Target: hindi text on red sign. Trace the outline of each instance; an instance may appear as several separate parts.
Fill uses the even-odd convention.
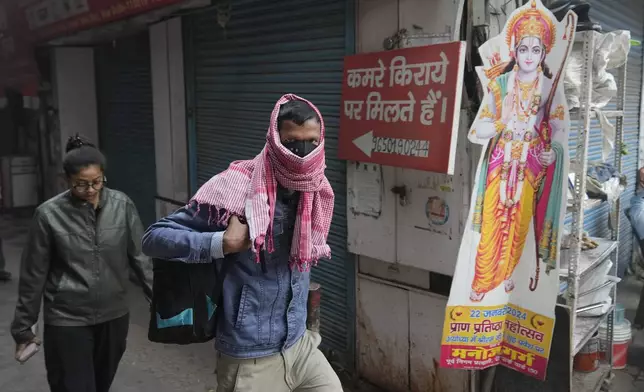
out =
[[[465,44],[462,41],[345,57],[344,81],[342,95],[339,156],[343,159],[453,174],[462,88],[462,76]]]

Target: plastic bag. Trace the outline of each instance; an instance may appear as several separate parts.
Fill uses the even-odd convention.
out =
[[[578,313],[579,318],[580,317],[598,317],[603,315],[607,313],[611,308],[612,303],[612,299],[613,298],[609,297],[602,302],[602,306],[601,307],[590,310],[583,312]]]
[[[593,82],[591,102],[591,108],[602,109],[616,95],[617,87],[614,76],[606,71],[619,67],[624,64],[630,50],[630,31],[619,30],[603,34],[597,33],[595,52],[592,69],[593,77]],[[576,45],[569,56],[564,81],[564,87],[569,109],[580,108],[580,101],[584,64],[585,60],[581,45]]]
[[[607,200],[611,203],[619,199],[620,196],[624,190],[624,187],[620,183],[619,178],[612,177],[609,181],[602,183],[602,190],[607,196]]]

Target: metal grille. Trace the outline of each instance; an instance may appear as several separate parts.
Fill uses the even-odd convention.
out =
[[[346,162],[337,159],[339,120],[344,56],[353,44],[353,26],[352,2],[333,0],[322,2],[314,0],[289,0],[276,3],[257,0],[232,1],[230,18],[224,29],[217,24],[217,10],[212,10],[189,17],[186,24],[186,65],[192,148],[191,154],[193,174],[193,189],[228,167],[231,161],[255,157],[264,145],[268,119],[275,103],[283,93],[295,93],[315,103],[323,114],[326,127],[327,168],[326,173],[336,195],[335,210],[329,238],[333,256],[332,261],[324,261],[313,271],[313,280],[322,284],[321,329],[323,344],[334,353],[331,357],[347,367],[353,367],[354,336],[355,278],[353,257],[347,251],[346,199]]]
[[[108,164],[106,174],[109,186],[127,194],[135,203],[143,223],[146,227],[156,220],[155,204],[156,180],[155,153],[149,38],[147,31],[138,35],[122,39],[96,49],[95,55],[99,121],[99,136],[101,149],[106,156]]]

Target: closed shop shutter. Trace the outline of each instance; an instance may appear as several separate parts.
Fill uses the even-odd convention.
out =
[[[95,54],[99,120],[100,146],[108,161],[106,176],[110,187],[125,192],[135,203],[143,223],[146,227],[156,220],[155,204],[156,184],[155,152],[149,38],[147,31],[137,35],[118,40],[113,43],[96,49]]]
[[[228,167],[231,161],[252,158],[263,148],[270,113],[279,97],[285,93],[295,93],[315,103],[323,114],[326,126],[327,176],[335,191],[336,203],[329,240],[333,255],[332,260],[323,262],[313,271],[313,279],[323,285],[321,327],[325,346],[336,354],[334,358],[346,366],[352,366],[354,339],[355,276],[353,259],[347,250],[346,201],[346,162],[337,159],[337,154],[343,62],[348,46],[353,46],[353,14],[346,0],[291,0],[276,2],[246,0],[233,2],[230,19],[223,30],[217,23],[217,11],[208,11],[188,17],[186,35],[188,101],[192,133],[193,187],[198,186]]]
[[[633,46],[630,51],[628,61],[626,89],[625,116],[623,123],[624,140],[628,153],[622,158],[622,173],[626,175],[628,180],[628,186],[621,198],[622,213],[620,228],[619,271],[621,275],[631,259],[633,242],[632,228],[629,221],[623,213],[624,209],[628,207],[636,189],[638,164],[640,117],[643,63],[642,46]],[[614,1],[591,0],[591,19],[601,24],[605,33],[615,30],[630,30],[632,39],[642,41],[644,34],[644,3],[638,0]],[[608,214],[610,208],[607,202],[598,207],[585,212],[585,229],[593,236],[610,237],[610,231]],[[602,141],[602,135],[598,120],[592,120],[589,148],[589,161],[601,161]],[[576,145],[576,122],[574,120],[570,129],[574,131],[571,135],[569,148],[573,159]],[[615,100],[614,98],[604,110],[615,110]],[[613,159],[612,155],[607,162],[612,163]]]

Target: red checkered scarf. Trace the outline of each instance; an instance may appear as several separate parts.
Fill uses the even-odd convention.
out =
[[[196,203],[200,207],[206,205],[210,212],[210,219],[223,226],[227,226],[230,216],[234,215],[245,218],[248,224],[254,252],[259,263],[259,256],[262,246],[270,252],[274,251],[272,231],[278,183],[288,189],[301,192],[289,261],[292,268],[296,266],[302,271],[308,270],[322,258],[330,258],[331,253],[327,241],[334,205],[334,193],[324,173],[325,167],[324,135],[325,129],[321,114],[311,102],[292,94],[286,94],[278,101],[272,112],[267,135],[267,143],[261,152],[252,160],[232,162],[227,170],[213,177],[199,189],[191,201]],[[282,145],[277,126],[277,119],[281,105],[291,100],[301,100],[310,105],[320,117],[321,135],[319,146],[303,159],[297,156]]]

